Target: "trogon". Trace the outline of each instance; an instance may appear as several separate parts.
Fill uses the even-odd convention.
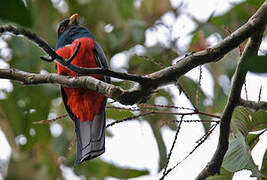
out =
[[[61,86],[61,92],[66,111],[67,111],[70,117],[75,122],[75,129],[77,140],[77,151],[76,164],[92,159],[104,153],[105,149],[105,115],[106,97],[99,93],[91,90],[80,88],[69,88]],[[78,14],[74,14],[69,18],[62,21],[58,28],[58,41],[56,47],[56,53],[66,59],[70,58],[74,53],[79,43],[81,44],[77,54],[71,63],[77,66],[88,68],[96,68],[94,67],[108,68],[107,59],[102,49],[88,29],[79,24],[78,19]],[[78,74],[57,63],[57,73],[61,75],[74,76],[78,76]],[[105,82],[110,83],[110,77],[99,75],[91,75],[94,77]]]

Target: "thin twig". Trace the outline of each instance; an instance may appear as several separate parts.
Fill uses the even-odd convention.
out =
[[[262,89],[262,85],[261,84],[259,91],[258,100],[258,104],[260,102],[261,98]]]
[[[75,138],[74,137],[68,147],[69,152],[72,152],[73,150],[73,148],[76,143],[77,139]]]
[[[108,128],[116,124],[131,120],[137,119],[137,118],[151,114],[150,112],[146,113],[142,113],[138,115],[130,117],[115,121],[111,123],[106,125],[106,128]]]
[[[219,124],[217,123],[213,124],[212,124],[208,131],[197,141],[196,142],[197,144],[191,152],[188,152],[190,153],[179,162],[173,167],[176,167],[184,161],[192,154],[196,151],[199,146],[203,144],[214,130],[217,126]]]
[[[207,116],[220,119],[222,117],[214,114],[212,114],[205,112],[198,111],[188,112],[183,113],[170,111],[156,110],[151,110],[136,108],[132,108],[118,107],[112,106],[108,106],[105,108],[110,108],[120,110],[138,111],[143,112],[147,112],[155,114],[161,114],[178,115],[187,116],[187,115],[191,116],[192,115],[198,114]]]
[[[79,42],[76,48],[74,53],[73,54],[69,59],[65,59],[62,57],[58,55],[55,57],[48,58],[44,57],[40,57],[40,59],[41,59],[48,62],[52,62],[56,59],[61,60],[63,66],[64,63],[64,66],[68,66],[74,59],[78,53],[79,49],[80,49],[81,43]]]
[[[52,119],[43,120],[34,122],[31,123],[33,124],[41,124],[54,122],[63,118],[67,117],[68,115],[69,114],[65,114],[63,115],[62,115]]]
[[[216,123],[212,125],[209,129],[203,136],[204,137],[199,138],[201,139],[197,141],[197,145],[195,146],[191,152],[180,161],[173,166],[173,167],[168,169],[166,172],[164,177],[166,176],[180,164],[184,161],[197,150],[198,147],[203,144],[213,131],[216,127],[219,124],[217,123]],[[162,180],[164,179],[159,179]]]
[[[199,77],[197,86],[196,97],[196,106],[199,107],[200,99],[200,90],[201,86],[202,72],[202,66],[199,66]]]
[[[211,117],[221,119],[222,117],[218,115],[212,114],[205,112],[200,111],[196,111],[196,114],[198,114]]]
[[[161,108],[169,108],[178,109],[189,110],[194,111],[194,109],[193,108],[181,107],[176,106],[172,105],[167,105],[153,104],[139,104],[139,107],[150,108],[160,107]]]
[[[179,121],[183,121],[185,123],[200,123],[198,122],[205,123],[210,123],[215,122],[213,123],[218,123],[221,121],[219,120],[202,119],[195,119],[185,120],[169,119],[165,119],[163,125],[167,125],[171,123],[175,123],[174,124],[181,122]]]
[[[198,143],[203,143],[212,132],[216,127],[219,123],[218,120],[216,123],[212,124],[210,128],[208,130],[204,135],[205,136],[203,136],[195,142]]]
[[[177,83],[179,90],[181,90],[189,101],[190,101],[195,110],[198,111],[198,107],[192,102],[189,96],[181,84],[182,83],[177,82]]]
[[[166,164],[165,165],[163,172],[163,177],[165,176],[166,170],[167,170],[170,159],[171,156],[175,145],[177,140],[178,134],[180,130],[183,118],[183,117],[182,115],[181,119],[178,124],[177,127],[176,133],[173,141],[172,146],[168,155]],[[161,179],[163,179],[162,177]]]

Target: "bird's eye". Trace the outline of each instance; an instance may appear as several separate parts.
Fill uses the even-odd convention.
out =
[[[63,33],[65,29],[65,27],[63,26],[60,27],[60,32]]]

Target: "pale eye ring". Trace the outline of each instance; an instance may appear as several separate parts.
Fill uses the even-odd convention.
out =
[[[65,30],[65,27],[63,26],[60,27],[60,31],[62,34]]]

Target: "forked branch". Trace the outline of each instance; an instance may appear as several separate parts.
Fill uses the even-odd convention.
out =
[[[16,28],[12,26],[6,26],[0,27],[0,33],[6,32],[10,32],[16,35],[23,35],[34,42],[48,54],[52,59],[78,74],[99,74],[126,80],[129,80],[137,82],[133,88],[126,90],[122,89],[121,87],[103,82],[90,76],[72,77],[61,76],[56,74],[35,74],[13,69],[0,69],[0,78],[16,80],[26,84],[57,83],[67,87],[78,88],[85,88],[93,90],[103,94],[123,104],[128,105],[145,102],[158,87],[172,83],[176,83],[180,77],[197,66],[212,62],[216,62],[233,49],[239,46],[242,42],[251,37],[250,41],[248,42],[245,50],[240,59],[235,75],[230,95],[221,120],[220,127],[220,135],[218,145],[215,153],[212,159],[202,171],[196,179],[201,180],[220,172],[220,168],[225,154],[228,148],[231,117],[235,107],[240,104],[245,104],[244,101],[240,101],[240,94],[245,78],[247,72],[243,67],[249,58],[246,58],[257,51],[262,38],[262,34],[267,20],[267,2],[266,0],[253,16],[246,23],[220,42],[213,46],[202,51],[194,53],[183,58],[175,64],[150,74],[146,75],[136,75],[125,73],[120,73],[105,69],[95,68],[91,69],[87,68],[81,68],[71,64],[71,61],[79,50],[79,48],[77,48],[71,59],[61,61],[54,49],[49,46],[45,41],[33,33],[20,28]]]
[[[220,131],[219,140],[216,151],[210,162],[206,166],[201,172],[196,179],[199,180],[203,180],[210,176],[220,173],[220,170],[223,160],[225,154],[228,149],[229,141],[230,128],[230,124],[233,112],[236,106],[240,105],[240,96],[243,84],[245,83],[245,79],[247,72],[246,63],[253,63],[249,57],[253,55],[257,54],[262,38],[264,30],[265,30],[265,26],[263,26],[256,31],[254,35],[250,38],[242,55],[240,58],[235,74],[233,84],[231,90],[230,96],[228,97],[228,101],[223,114],[220,125]]]

